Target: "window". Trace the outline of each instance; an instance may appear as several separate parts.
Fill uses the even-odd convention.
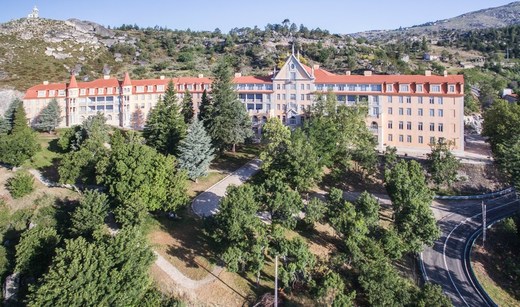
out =
[[[403,108],[399,108],[399,115],[403,115],[404,113],[404,109]]]
[[[393,84],[387,84],[386,87],[386,91],[389,92],[393,92]]]
[[[49,95],[50,97],[54,97],[55,95],[55,90],[49,90]]]
[[[438,112],[438,117],[443,117],[443,109],[439,109]]]
[[[399,135],[399,142],[404,142],[404,136],[403,135]]]
[[[424,109],[420,108],[418,110],[418,116],[423,116],[423,110]]]
[[[444,104],[443,103],[443,97],[437,97],[437,103],[440,105]]]
[[[430,104],[434,104],[434,97],[429,97],[429,102]]]
[[[392,103],[392,96],[388,96],[388,103]]]
[[[418,142],[421,144],[423,144],[423,136],[418,136]]]
[[[439,132],[443,132],[443,125],[444,124],[440,123],[438,125],[438,130]]]
[[[399,91],[402,92],[409,92],[409,85],[407,84],[401,84],[400,87]]]
[[[292,70],[296,69],[295,68],[295,67],[294,63],[291,63],[290,68]]]
[[[285,102],[286,98],[286,94],[282,94],[282,98]]]
[[[430,91],[436,93],[437,93],[441,91],[441,86],[439,85],[431,85]]]
[[[412,141],[412,136],[411,135],[407,135],[407,143],[411,143]]]
[[[423,104],[423,97],[418,97],[418,102],[419,104]]]
[[[97,90],[98,94],[104,94],[104,89],[102,88],[98,88],[98,92]]]
[[[430,123],[430,131],[435,131],[435,124],[434,123]]]
[[[291,100],[295,101],[296,99],[296,94],[290,94],[290,100]]]
[[[306,87],[307,90],[310,90],[310,84],[307,84]]]
[[[412,123],[411,122],[407,122],[407,130],[411,130],[412,128]]]
[[[147,92],[153,92],[153,85],[148,85],[147,88]]]
[[[407,108],[406,110],[406,114],[410,116],[411,114],[412,116],[412,112],[411,108]]]
[[[110,94],[108,95],[113,94],[113,88],[109,87],[111,88],[107,88],[107,94]]]
[[[136,88],[136,92],[139,93],[145,92],[144,91],[144,86],[137,86]]]
[[[416,87],[416,92],[422,93],[423,91],[423,85],[421,84],[417,84]]]
[[[399,103],[403,103],[404,97],[400,96],[399,97]]]
[[[280,84],[277,84],[277,90],[280,90]]]
[[[295,80],[296,78],[296,72],[291,72],[290,75],[291,80]]]
[[[297,88],[296,84],[291,84],[291,88],[292,90],[296,90]]]
[[[89,95],[94,95],[95,93],[95,89],[94,88],[90,88],[89,91]]]
[[[157,91],[161,91],[160,92],[164,91],[164,85],[158,85],[157,87]],[[205,87],[208,85],[204,85]]]
[[[430,143],[428,144],[435,144],[435,137],[430,137]]]
[[[300,86],[300,89],[303,90],[305,89],[305,84],[302,83]]]
[[[305,95],[303,94],[302,93],[300,99],[301,101],[305,100]]]
[[[281,95],[279,94],[277,94],[277,100],[280,100],[281,99]]]
[[[393,123],[394,122],[390,121],[388,123],[388,129],[393,129]]]
[[[80,89],[80,95],[86,95],[86,89]]]
[[[410,104],[411,102],[411,98],[412,97],[408,96],[406,98],[406,103]]]
[[[450,93],[454,93],[455,91],[455,85],[449,85],[448,89]]]
[[[38,91],[37,96],[38,97],[45,97],[46,95],[46,91],[44,90],[40,91]]]
[[[390,134],[388,136],[388,141],[391,142],[393,141],[393,136],[394,135]]]
[[[429,114],[431,117],[435,117],[435,109],[429,109]]]
[[[311,99],[311,94],[307,94],[307,100],[310,101]]]
[[[418,129],[419,131],[423,131],[423,122],[419,122],[418,125]]]
[[[394,113],[391,111],[393,111],[392,107],[388,107],[388,114],[391,115]]]
[[[404,126],[404,125],[403,121],[399,121],[399,130],[403,130]]]
[[[66,95],[65,90],[59,90],[58,92],[58,96],[65,96]]]

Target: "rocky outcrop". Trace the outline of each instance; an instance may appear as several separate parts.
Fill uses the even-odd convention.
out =
[[[466,133],[473,134],[481,134],[482,130],[483,120],[484,122],[482,115],[478,114],[474,115],[464,117],[465,131]]]
[[[17,98],[21,99],[23,97],[23,93],[22,92],[11,89],[0,89],[0,116],[3,116],[4,113],[7,108],[12,101]]]

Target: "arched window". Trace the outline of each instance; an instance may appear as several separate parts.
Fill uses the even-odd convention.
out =
[[[378,125],[377,122],[372,122],[371,125],[371,129],[378,129]]]

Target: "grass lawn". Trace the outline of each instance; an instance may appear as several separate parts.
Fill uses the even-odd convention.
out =
[[[520,273],[520,265],[518,262],[520,251],[520,238],[515,232],[514,226],[509,223],[501,222],[492,227],[487,234],[486,246],[482,249],[481,240],[477,242],[473,248],[471,257],[472,261],[471,263],[476,276],[481,285],[495,302],[500,306],[520,306],[520,289],[519,285]]]
[[[33,158],[25,162],[23,166],[38,169],[42,169],[53,165],[53,160],[59,157],[58,149],[56,141],[60,137],[56,134],[42,133],[37,133],[37,143],[41,145],[41,150],[35,154]]]

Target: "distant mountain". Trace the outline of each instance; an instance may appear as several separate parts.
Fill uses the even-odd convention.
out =
[[[356,33],[351,35],[355,37],[363,37],[374,40],[387,40],[396,38],[400,36],[418,36],[428,34],[433,35],[436,33],[450,31],[466,31],[491,28],[497,28],[520,24],[520,0],[506,5],[492,8],[484,9],[468,13],[452,18],[430,22],[410,27],[393,30],[376,30]]]

